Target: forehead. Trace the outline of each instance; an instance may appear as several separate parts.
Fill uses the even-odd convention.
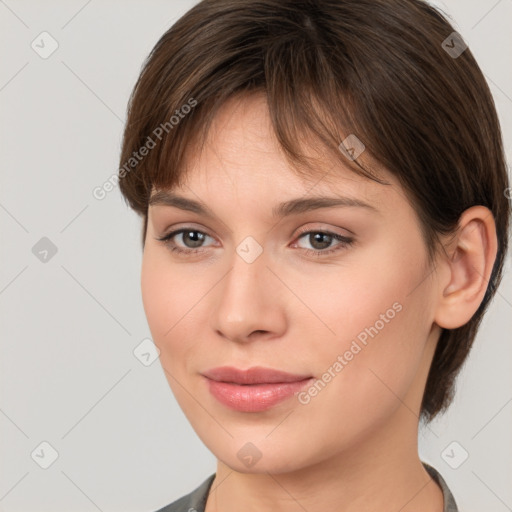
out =
[[[392,174],[370,156],[363,153],[355,162],[349,160],[335,145],[329,150],[311,137],[307,137],[307,126],[304,130],[295,129],[297,140],[295,144],[298,150],[308,161],[308,166],[301,165],[287,156],[277,138],[269,115],[266,97],[262,94],[254,94],[229,98],[218,110],[213,120],[203,145],[190,144],[184,159],[182,181],[188,184],[204,181],[209,184],[227,181],[234,184],[243,182],[247,184],[270,179],[275,186],[281,185],[286,188],[311,189],[324,192],[343,185],[343,189],[373,189],[382,185],[360,174],[360,165],[388,183],[398,185],[397,181]]]
[[[359,164],[364,159],[363,166],[385,182],[380,183],[353,171],[358,166],[348,159],[335,146],[335,155],[301,134],[302,139],[297,145],[301,153],[307,157],[310,164],[307,168],[298,166],[294,161],[288,159],[277,139],[269,114],[266,98],[263,94],[230,97],[219,109],[215,116],[202,146],[197,145],[197,140],[187,146],[179,184],[153,188],[149,205],[151,209],[162,205],[175,206],[199,213],[231,210],[236,209],[240,214],[259,215],[263,210],[272,217],[279,217],[288,210],[294,213],[317,209],[319,203],[309,202],[305,199],[330,198],[341,198],[349,207],[351,202],[365,203],[371,207],[350,210],[385,212],[386,208],[397,208],[399,202],[406,199],[402,189],[394,176],[376,161],[364,154],[357,159]],[[184,205],[183,197],[196,202],[196,207],[192,204]],[[166,197],[170,192],[179,199]],[[197,202],[203,207],[197,209]]]

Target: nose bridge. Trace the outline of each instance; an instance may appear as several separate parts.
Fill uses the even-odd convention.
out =
[[[263,248],[253,237],[247,237],[251,240],[244,239],[235,249],[231,263],[231,270],[226,277],[227,281],[222,292],[221,304],[225,305],[227,308],[226,312],[231,321],[236,321],[237,316],[244,311],[250,312],[252,309],[253,315],[262,297],[259,296],[261,291],[258,288],[266,278],[264,274],[268,272],[266,265],[266,258],[263,257]]]
[[[230,262],[231,268],[223,280],[223,284],[219,289],[213,321],[215,329],[225,336],[234,340],[247,340],[252,331],[274,331],[279,328],[278,322],[280,313],[276,307],[276,296],[268,281],[274,277],[267,267],[268,261],[261,245],[253,237],[247,237],[235,247],[235,251]]]

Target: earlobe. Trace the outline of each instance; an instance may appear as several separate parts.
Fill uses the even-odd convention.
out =
[[[440,292],[438,299],[435,320],[439,326],[448,329],[455,329],[468,322],[481,304],[487,288],[497,253],[497,240],[495,222],[492,213],[488,208],[481,206],[474,206],[464,211],[459,220],[458,229],[447,251],[448,255],[441,263],[448,271],[442,274],[448,276],[438,283]]]

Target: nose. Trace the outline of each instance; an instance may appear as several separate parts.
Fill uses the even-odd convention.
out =
[[[286,301],[290,299],[286,295],[286,289],[270,269],[267,255],[264,250],[254,261],[249,262],[235,252],[231,261],[231,268],[214,289],[211,299],[215,305],[212,310],[211,325],[218,335],[237,343],[247,343],[255,340],[270,339],[282,336],[286,328]]]

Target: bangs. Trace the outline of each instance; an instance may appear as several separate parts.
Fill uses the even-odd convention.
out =
[[[283,90],[286,78],[282,76],[274,76],[275,80],[271,82],[274,88],[264,87],[241,88],[223,97],[207,98],[201,102],[168,133],[164,132],[142,171],[146,176],[148,190],[166,190],[182,186],[190,169],[208,143],[212,126],[220,109],[229,101],[243,101],[253,95],[264,96],[267,110],[277,142],[289,164],[290,170],[306,181],[335,181],[339,179],[336,169],[338,165],[355,173],[383,184],[389,184],[378,176],[374,159],[361,134],[357,135],[348,120],[348,110],[337,97],[327,105],[321,103],[320,99],[328,96],[312,89],[307,96],[299,99],[290,96],[290,90]],[[164,111],[158,126],[162,126],[173,117],[172,113],[179,109]],[[335,101],[341,103],[334,108]]]
[[[147,59],[129,102],[130,123],[126,130],[124,147],[126,155],[144,146],[153,146],[129,174],[130,187],[136,187],[139,203],[130,203],[135,210],[146,211],[152,189],[172,189],[182,184],[192,161],[205,146],[213,120],[226,101],[235,97],[241,100],[251,94],[264,94],[275,136],[292,170],[305,180],[336,180],[336,165],[326,166],[326,162],[338,162],[341,166],[369,179],[385,184],[376,171],[378,156],[371,152],[375,145],[371,138],[372,130],[365,126],[365,116],[358,115],[358,105],[365,102],[353,91],[364,91],[364,79],[350,58],[342,53],[334,54],[329,50],[330,43],[321,39],[318,30],[305,13],[302,18],[289,25],[289,37],[272,37],[273,26],[269,26],[248,39],[241,23],[239,33],[218,42],[216,52],[204,51],[192,63],[177,52],[171,58],[162,50],[180,35],[180,22],[159,41]],[[353,141],[365,150],[354,153]],[[152,92],[141,101],[141,90]],[[127,193],[127,197],[135,199],[135,194]],[[250,30],[257,31],[252,21]]]

